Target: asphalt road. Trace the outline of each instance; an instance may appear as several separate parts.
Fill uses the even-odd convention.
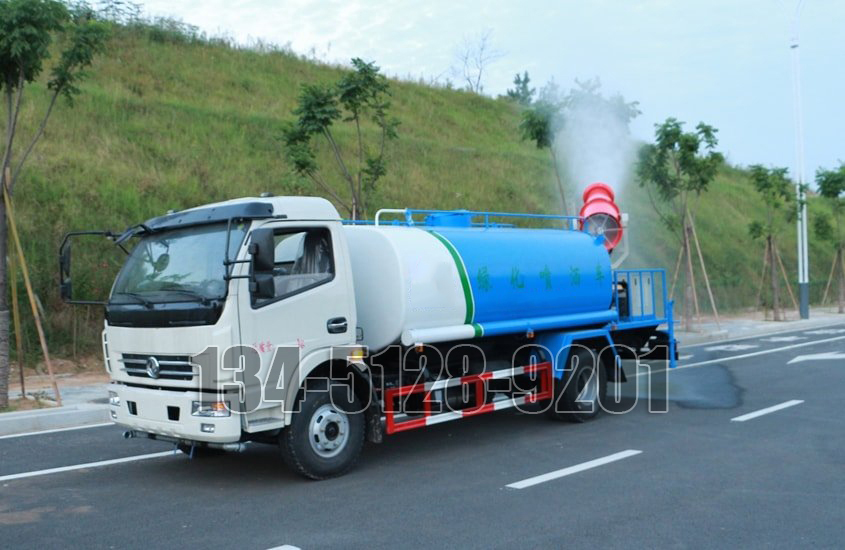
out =
[[[345,477],[321,482],[307,482],[286,470],[273,446],[251,446],[245,453],[191,460],[160,442],[121,439],[121,429],[109,426],[0,439],[0,544],[6,548],[95,548],[176,547],[264,549],[287,545],[303,548],[502,547],[842,547],[845,532],[845,399],[845,323],[835,326],[683,348],[680,369],[652,375],[652,390],[668,394],[668,413],[650,413],[644,398],[628,414],[608,415],[582,425],[554,422],[539,416],[506,411],[390,436],[384,444],[367,446],[358,467]],[[646,391],[645,374],[619,386],[623,409]],[[142,456],[137,460],[78,468],[80,464]],[[17,478],[54,467],[59,471]]]

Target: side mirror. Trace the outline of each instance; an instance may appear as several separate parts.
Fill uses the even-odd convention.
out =
[[[63,301],[68,302],[72,300],[71,262],[71,245],[69,239],[63,243],[60,252],[59,264],[60,280],[60,295]]]
[[[253,278],[250,282],[250,292],[253,299],[270,299],[275,297],[275,284],[273,276],[271,273],[253,273]]]
[[[251,256],[252,271],[254,274],[261,273],[268,273],[272,274],[274,268],[275,254],[275,247],[273,229],[267,228],[255,229],[251,234],[251,242],[249,248],[249,252]]]
[[[111,231],[95,230],[85,230],[81,231],[66,232],[59,248],[59,292],[63,301],[70,304],[83,305],[106,305],[106,300],[84,300],[74,299],[72,295],[71,266],[71,241],[75,238],[85,236],[106,237],[110,249],[113,251],[114,235]],[[109,265],[109,258],[101,255],[109,251],[102,249],[89,250],[86,245],[82,250],[84,260],[94,257],[98,258],[98,263],[102,258],[102,268],[108,270],[116,265]],[[86,290],[86,280],[90,277],[84,272],[80,272],[83,278],[81,288],[84,294]],[[120,247],[126,253],[126,248]],[[105,244],[101,239],[99,242]]]
[[[253,299],[269,299],[275,297],[275,285],[273,274],[275,259],[275,242],[272,228],[263,228],[254,230],[251,234],[251,241],[249,247],[249,252],[251,256],[251,275],[249,288]]]

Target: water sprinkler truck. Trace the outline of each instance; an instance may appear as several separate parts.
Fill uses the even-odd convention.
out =
[[[643,357],[674,366],[677,354],[664,270],[617,270],[627,252],[626,217],[619,212],[611,187],[597,182],[586,189],[579,217],[492,212],[383,209],[370,221],[342,220],[330,202],[321,198],[260,196],[210,204],[153,218],[117,234],[107,231],[68,232],[60,248],[60,292],[67,303],[102,303],[106,309],[102,346],[109,383],[109,405],[112,421],[126,429],[125,436],[167,440],[192,457],[227,450],[241,450],[250,442],[279,444],[284,462],[306,478],[321,479],[343,474],[353,466],[366,440],[380,443],[386,435],[510,408],[576,422],[591,420],[602,410],[609,382],[625,382],[622,360]],[[71,279],[71,245],[78,237],[106,236],[128,254],[105,302],[74,300]]]

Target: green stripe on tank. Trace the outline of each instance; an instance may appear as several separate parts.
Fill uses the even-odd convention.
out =
[[[482,325],[481,325],[477,323],[472,323],[473,328],[475,333],[474,335],[477,339],[478,338],[482,337],[484,332],[483,329]]]
[[[473,324],[474,314],[474,301],[468,275],[462,259],[457,251],[450,241],[435,231],[428,231],[435,237],[446,247],[455,262],[459,275],[464,295],[466,306],[466,311],[465,324]],[[480,336],[479,332],[484,333],[479,324],[475,329],[476,337]]]

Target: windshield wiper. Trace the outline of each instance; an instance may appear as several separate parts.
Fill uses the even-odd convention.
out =
[[[153,303],[145,298],[139,294],[134,292],[118,292],[114,294],[115,296],[122,295],[128,296],[134,298],[148,308],[151,309],[153,308]]]
[[[187,296],[190,296],[201,302],[204,305],[208,305],[211,300],[206,296],[198,292],[182,287],[164,287],[160,289],[165,292],[176,292],[181,293]]]

